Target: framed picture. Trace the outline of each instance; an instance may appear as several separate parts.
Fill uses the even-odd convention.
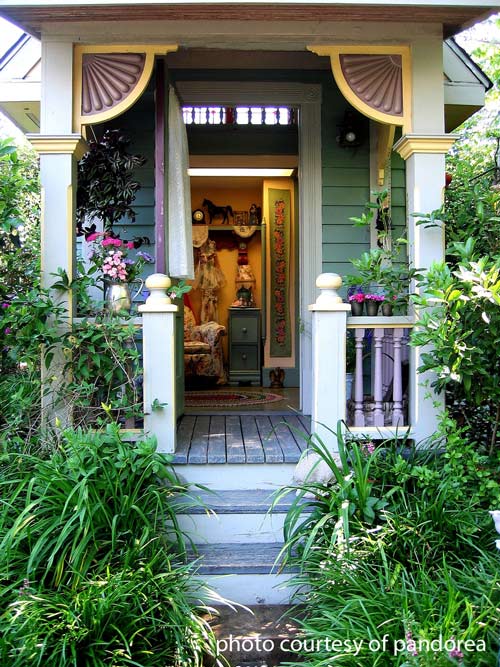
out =
[[[236,211],[236,209],[233,213],[233,222],[234,226],[244,226],[248,225],[249,215],[247,211]]]

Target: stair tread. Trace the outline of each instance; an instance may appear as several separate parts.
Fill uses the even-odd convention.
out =
[[[277,574],[280,570],[280,564],[276,564],[283,545],[282,543],[226,543],[220,544],[197,545],[196,553],[192,553],[192,559],[200,558],[199,574]],[[292,568],[286,567],[286,573],[292,572]]]
[[[266,514],[272,507],[274,493],[268,490],[219,490],[214,492],[200,491],[193,494],[200,499],[201,504],[193,507],[183,507],[178,513],[183,514],[204,514],[209,510],[219,514]],[[295,492],[290,491],[275,504],[272,509],[272,514],[286,513],[296,498]]]

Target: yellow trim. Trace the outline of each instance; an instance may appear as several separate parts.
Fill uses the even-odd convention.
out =
[[[334,77],[341,92],[348,102],[361,113],[369,118],[384,124],[402,126],[405,133],[411,132],[412,122],[412,91],[411,56],[410,47],[403,45],[368,45],[318,45],[308,46],[307,49],[320,56],[329,56]],[[374,109],[359,98],[349,85],[343,73],[340,62],[340,56],[346,54],[375,54],[400,55],[402,59],[403,112],[402,116],[387,114]]]
[[[75,45],[74,52],[73,101],[74,105],[73,114],[73,123],[75,131],[81,132],[82,126],[101,123],[117,117],[131,107],[143,93],[149,82],[152,72],[156,55],[165,55],[170,52],[177,51],[178,45],[173,44],[165,45],[136,45],[128,44],[124,45]],[[82,67],[83,55],[91,53],[142,53],[146,55],[143,71],[135,86],[123,100],[111,109],[89,116],[81,115],[82,95]]]
[[[395,125],[377,124],[377,178],[378,186],[383,186],[385,182],[385,171],[392,149],[394,143],[395,129]]]
[[[437,135],[416,135],[408,134],[399,139],[393,147],[405,161],[415,153],[426,154],[446,154],[450,149],[458,138],[458,135],[449,134]]]
[[[64,135],[58,136],[50,135],[28,134],[26,136],[38,154],[72,154],[78,161],[88,150],[88,146],[81,135]]]

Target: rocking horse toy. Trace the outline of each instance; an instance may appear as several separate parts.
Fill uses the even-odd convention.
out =
[[[213,218],[217,217],[222,216],[222,220],[221,224],[229,224],[229,215],[234,218],[232,207],[230,205],[224,206],[218,206],[209,200],[204,198],[202,206],[206,208],[208,213],[209,220],[209,224],[213,224],[212,223]]]

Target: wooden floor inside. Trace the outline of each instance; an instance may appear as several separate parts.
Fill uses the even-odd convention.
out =
[[[174,464],[217,464],[226,463],[230,464],[253,463],[296,463],[305,447],[307,438],[310,433],[311,420],[309,416],[285,414],[258,415],[206,414],[193,415],[188,414],[181,418],[178,425],[176,452],[174,458]]]

